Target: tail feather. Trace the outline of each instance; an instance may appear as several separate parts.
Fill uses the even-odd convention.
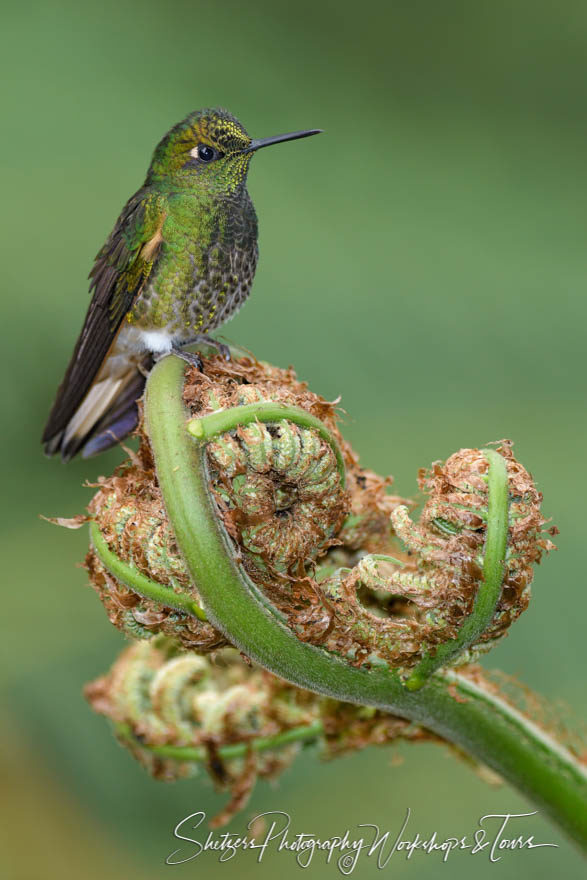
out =
[[[81,404],[69,422],[64,432],[62,444],[62,452],[76,445],[79,447],[92,432],[96,425],[115,403],[119,393],[124,386],[124,377],[108,377],[101,381],[97,381],[91,388]]]
[[[118,443],[131,433],[135,428],[138,422],[139,417],[137,404],[133,402],[127,410],[114,419],[108,427],[101,431],[94,434],[82,447],[81,454],[83,458],[89,458],[105,451]]]
[[[137,369],[132,379],[118,396],[115,404],[95,426],[90,437],[86,441],[83,446],[81,452],[83,458],[89,458],[109,448],[122,440],[132,432],[138,423],[138,410],[137,401],[142,395],[146,380],[145,375],[152,365],[152,361],[150,357],[147,362],[143,364],[140,371]]]
[[[63,430],[47,440],[44,447],[47,456],[60,452],[63,461],[68,461],[81,450],[84,457],[88,457],[113,445],[132,431],[136,425],[138,417],[136,402],[143,392],[146,373],[152,363],[150,355],[140,360],[111,356],[107,360],[94,383],[78,408]]]

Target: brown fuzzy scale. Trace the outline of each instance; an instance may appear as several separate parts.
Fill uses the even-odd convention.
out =
[[[325,747],[324,758],[334,758],[351,753],[372,745],[385,745],[398,740],[413,742],[446,742],[428,730],[397,716],[367,707],[358,707],[351,704],[338,702],[334,700],[322,700],[321,717],[324,727],[324,743]]]
[[[244,553],[240,560],[248,574],[263,590],[272,603],[287,616],[291,627],[302,640],[321,644],[333,626],[334,616],[330,600],[312,577],[312,560],[327,553],[330,547],[342,547],[352,557],[353,551],[390,552],[392,537],[389,519],[391,511],[407,500],[385,493],[392,481],[360,467],[357,455],[339,432],[335,402],[330,402],[308,390],[306,383],[299,381],[292,369],[281,369],[248,356],[227,362],[220,358],[207,359],[204,371],[187,370],[183,401],[194,416],[202,416],[215,410],[266,400],[302,408],[321,420],[337,441],[345,461],[347,490],[343,492],[339,485],[331,484],[322,495],[316,495],[313,484],[304,486],[303,476],[288,482],[287,474],[271,467],[253,466],[254,473],[248,483],[259,488],[260,507],[251,513],[235,506],[234,497],[222,498],[223,475],[221,465],[229,462],[230,478],[243,472],[237,449],[248,440],[248,430],[242,428],[224,437],[224,450],[211,443],[208,450],[218,508],[228,532],[241,547],[244,533],[256,521],[264,523],[261,533],[255,535],[256,554]],[[285,490],[293,493],[289,509],[275,511],[275,488],[285,485]],[[318,441],[311,460],[322,462],[329,457],[331,474],[334,468],[334,458],[326,443]],[[225,449],[230,441],[233,449]],[[293,431],[300,433],[294,424]]]
[[[207,444],[210,483],[218,513],[234,545],[234,557],[270,600],[286,617],[297,637],[338,654],[354,665],[388,664],[403,676],[446,639],[454,639],[472,607],[481,581],[487,510],[487,458],[478,450],[464,450],[420,473],[419,486],[428,496],[417,523],[410,520],[410,503],[387,493],[391,481],[361,468],[356,455],[338,432],[335,405],[312,393],[292,373],[243,356],[229,361],[217,356],[204,358],[204,372],[188,368],[183,400],[193,416],[263,400],[300,407],[322,420],[339,444],[346,467],[346,489],[342,489],[333,452],[317,432],[286,422],[241,426]],[[161,632],[189,651],[182,654],[166,639],[143,641],[125,651],[110,673],[89,686],[86,693],[95,710],[130,728],[136,739],[123,741],[156,778],[171,779],[193,773],[196,765],[154,755],[146,745],[204,746],[208,754],[206,767],[218,787],[231,792],[231,803],[214,821],[221,825],[245,805],[257,777],[273,777],[291,763],[300,746],[294,745],[223,762],[218,751],[222,746],[248,742],[320,720],[327,757],[402,738],[414,741],[433,737],[414,725],[385,713],[340,703],[296,688],[262,670],[244,664],[234,651],[222,651],[213,663],[205,654],[227,643],[211,625],[139,597],[111,576],[91,550],[85,564],[113,624],[141,639]],[[101,478],[89,510],[111,550],[147,577],[199,601],[166,516],[148,440],[141,423],[139,452],[109,478]],[[491,625],[461,663],[501,636],[527,605],[533,565],[554,545],[545,535],[539,495],[531,477],[514,458],[510,443],[503,441],[499,449],[506,462],[509,484],[508,550],[502,594]],[[396,557],[384,561],[370,554]]]
[[[443,642],[456,638],[466,616],[470,614],[481,582],[487,513],[487,486],[488,460],[480,450],[460,450],[445,462],[436,462],[429,471],[420,471],[419,487],[429,495],[417,523],[412,522],[406,506],[394,506],[390,516],[396,532],[411,554],[402,566],[364,556],[350,571],[342,570],[321,583],[333,612],[333,621],[321,644],[356,665],[384,661],[404,675]],[[503,441],[498,450],[505,459],[509,485],[509,518],[508,549],[501,595],[491,624],[459,662],[467,662],[505,633],[511,624],[527,607],[534,564],[539,563],[543,553],[554,547],[543,531],[545,521],[540,513],[541,496],[528,473],[515,459],[509,442]]]
[[[391,482],[359,467],[357,456],[338,432],[335,405],[310,392],[291,370],[278,369],[245,356],[226,361],[217,355],[204,359],[204,372],[188,368],[183,399],[190,413],[197,416],[258,401],[272,401],[302,408],[320,419],[338,441],[346,466],[347,488],[341,486],[333,451],[317,432],[288,422],[244,425],[212,440],[207,447],[210,481],[218,512],[233,543],[236,560],[286,618],[298,638],[337,653],[355,666],[384,662],[404,675],[440,644],[456,637],[465,617],[470,613],[481,581],[487,510],[487,458],[478,450],[464,450],[420,473],[419,486],[429,495],[417,524],[411,521],[407,503],[385,492]],[[198,598],[167,521],[146,434],[140,426],[140,453],[108,480],[102,480],[89,509],[112,550],[151,579]],[[553,544],[542,534],[541,497],[530,476],[515,459],[509,443],[503,442],[499,450],[506,461],[510,491],[508,556],[502,594],[492,623],[480,639],[487,644],[501,636],[528,604],[532,567]],[[179,638],[184,646],[202,653],[226,642],[210,625],[137,597],[107,573],[91,551],[86,562],[112,622],[138,637],[160,632]],[[396,557],[398,564],[373,560],[372,553]],[[393,529],[408,550],[399,551]]]
[[[332,449],[315,431],[288,423],[284,429],[255,424],[239,428],[208,445],[211,484],[225,528],[235,542],[235,553],[246,571],[289,620],[301,640],[321,642],[332,625],[333,616],[330,604],[312,576],[314,566],[333,546],[352,556],[356,550],[389,551],[391,537],[389,513],[406,500],[385,494],[391,481],[359,467],[357,456],[338,431],[335,405],[308,390],[306,384],[298,381],[293,370],[282,370],[246,356],[226,362],[220,355],[204,359],[204,372],[188,367],[183,399],[192,414],[201,416],[215,410],[268,399],[304,409],[323,421],[339,443],[347,470],[347,490],[342,490]],[[153,581],[191,594],[197,603],[199,598],[179,553],[165,512],[148,441],[141,424],[138,431],[141,440],[139,451],[110,478],[100,480],[97,493],[88,508],[111,550]],[[85,561],[92,581],[114,625],[137,638],[161,632],[179,639],[186,648],[204,652],[227,643],[210,625],[137,596],[107,572],[91,549]],[[280,454],[278,441],[287,428],[302,452],[289,463]],[[235,490],[235,476],[244,484]]]
[[[509,512],[508,547],[502,591],[492,625],[482,634],[482,641],[488,642],[503,636],[511,624],[528,606],[534,565],[540,563],[543,553],[554,549],[554,544],[546,536],[544,529],[546,522],[541,513],[542,496],[535,486],[532,477],[514,457],[511,441],[502,441],[497,450],[506,461],[509,491]],[[459,451],[449,458],[443,467],[436,464],[433,473],[421,476],[420,487],[430,494],[420,520],[421,527],[433,531],[435,518],[447,519],[464,528],[462,534],[453,538],[449,552],[454,553],[453,547],[461,539],[463,544],[461,567],[462,577],[474,593],[474,583],[478,576],[476,557],[484,542],[485,520],[476,513],[487,509],[487,485],[484,479],[488,470],[487,459],[477,449]],[[434,576],[437,582],[443,570],[442,556],[437,563],[438,569]],[[461,509],[461,505],[472,509]],[[470,597],[468,607],[473,603]]]
[[[112,477],[100,479],[97,492],[88,507],[89,514],[97,522],[110,550],[150,579],[179,592],[189,593],[197,604],[200,600],[177,548],[174,536],[166,516],[148,445],[142,442],[138,453],[128,462],[120,466]],[[146,638],[159,632],[178,639],[185,647],[199,652],[210,651],[227,644],[223,636],[211,625],[196,618],[137,595],[108,572],[92,548],[84,559],[91,583],[103,603],[111,623],[132,637]]]
[[[421,470],[419,477],[419,487],[429,495],[417,524],[411,522],[405,509],[397,508],[392,514],[392,521],[398,534],[411,552],[417,556],[419,573],[428,581],[435,604],[444,608],[445,628],[441,631],[442,639],[455,637],[464,619],[471,611],[482,576],[483,554],[486,526],[488,492],[486,479],[489,465],[486,457],[479,449],[461,449],[444,463],[436,462],[429,471]],[[539,563],[544,552],[555,548],[544,532],[545,521],[540,510],[542,495],[536,488],[531,476],[514,457],[511,441],[502,441],[497,450],[505,458],[509,488],[509,524],[505,572],[501,594],[492,623],[481,636],[481,642],[488,643],[502,637],[512,623],[528,606],[534,565]],[[422,637],[433,645],[438,643],[437,634],[422,632]],[[487,645],[478,644],[471,651],[486,649]],[[450,529],[456,534],[446,534]]]
[[[407,588],[403,591],[415,595],[413,600],[402,597],[402,588],[393,582],[393,575],[406,572],[390,565],[383,565],[381,579],[372,592],[361,589],[367,579],[361,575],[361,568],[355,567],[347,576],[334,576],[324,583],[334,615],[334,621],[323,643],[325,648],[342,656],[354,665],[368,665],[381,660],[399,671],[409,669],[418,663],[427,646],[444,641],[444,628],[425,623],[423,617],[427,608],[435,606],[439,597],[417,596]],[[408,574],[415,574],[411,568]]]
[[[138,595],[123,585],[105,569],[94,552],[90,550],[85,559],[85,566],[90,576],[90,580],[101,600],[111,623],[131,638],[149,638],[155,634],[162,633],[179,640],[185,648],[202,653],[212,651],[227,644],[223,636],[212,626],[193,617],[170,608],[159,605]]]
[[[249,751],[246,757],[223,761],[219,751],[223,746],[251,742],[258,738],[276,736],[293,728],[321,721],[325,731],[319,737],[325,747],[324,755],[331,758],[372,745],[382,745],[401,739],[412,741],[437,740],[436,736],[408,721],[380,711],[338,702],[293,686],[259,668],[246,665],[235,650],[224,650],[212,658],[178,653],[173,644],[162,638],[147,643],[139,642],[127,648],[118,659],[109,673],[86,686],[85,695],[95,711],[129,728],[133,738],[122,736],[121,741],[155,778],[168,781],[193,775],[198,764],[156,755],[147,747],[165,745],[203,747],[209,756],[205,766],[217,789],[231,791],[231,802],[210,824],[217,827],[226,823],[246,804],[257,778],[274,778],[290,765],[300,750],[300,743],[261,752]]]
[[[337,401],[330,402],[308,390],[307,383],[298,380],[293,368],[283,369],[257,360],[252,355],[227,362],[221,358],[208,359],[203,373],[195,369],[188,369],[184,391],[184,402],[193,416],[201,416],[214,411],[264,399],[304,409],[322,421],[338,443],[345,463],[348,500],[347,509],[353,519],[352,525],[343,522],[337,540],[351,550],[361,549],[370,552],[382,552],[389,547],[390,536],[389,517],[392,509],[401,504],[410,504],[407,500],[397,496],[388,495],[387,490],[392,484],[392,477],[383,478],[371,471],[360,467],[358,456],[342,435],[338,427]]]
[[[385,494],[394,481],[391,477],[382,477],[372,471],[359,467],[358,458],[353,454],[353,466],[347,473],[347,490],[351,497],[350,507],[351,513],[343,525],[338,535],[338,539],[347,550],[379,554],[391,553],[403,559],[404,555],[396,546],[392,548],[390,540],[390,517],[392,510],[401,505],[413,506],[412,502],[395,495]]]

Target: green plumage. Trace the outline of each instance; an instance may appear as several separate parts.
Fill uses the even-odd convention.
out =
[[[206,335],[232,317],[250,293],[258,257],[256,213],[246,187],[247,172],[255,149],[269,144],[318,133],[310,130],[254,142],[239,122],[225,110],[197,110],[173,128],[157,146],[143,186],[125,205],[109,238],[97,256],[90,277],[92,298],[82,330],[42,438],[48,455],[59,451],[65,460],[83,448],[83,455],[92,455],[111,445],[135,427],[137,412],[136,401],[142,392],[144,377],[154,358]]]

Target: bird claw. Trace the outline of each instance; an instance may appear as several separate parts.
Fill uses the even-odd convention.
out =
[[[231,354],[229,346],[223,343],[214,340],[214,344],[217,349],[218,353],[227,361],[231,361]]]
[[[187,345],[204,344],[216,350],[226,361],[230,361],[231,355],[229,346],[203,334],[198,335],[172,347],[172,353],[189,364],[196,367],[199,371],[203,372],[203,363],[201,357],[198,353],[184,350]]]
[[[180,348],[174,348],[171,353],[178,357],[201,372],[203,372],[203,364],[199,355],[194,352],[185,351]]]
[[[205,334],[199,334],[182,343],[182,347],[187,345],[198,344],[204,344],[216,350],[226,361],[230,361],[231,355],[229,346]]]

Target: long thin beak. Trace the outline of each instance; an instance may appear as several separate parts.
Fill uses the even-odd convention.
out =
[[[247,152],[255,151],[261,148],[286,141],[298,139],[322,133],[322,130],[304,130],[261,139],[253,139]]]

